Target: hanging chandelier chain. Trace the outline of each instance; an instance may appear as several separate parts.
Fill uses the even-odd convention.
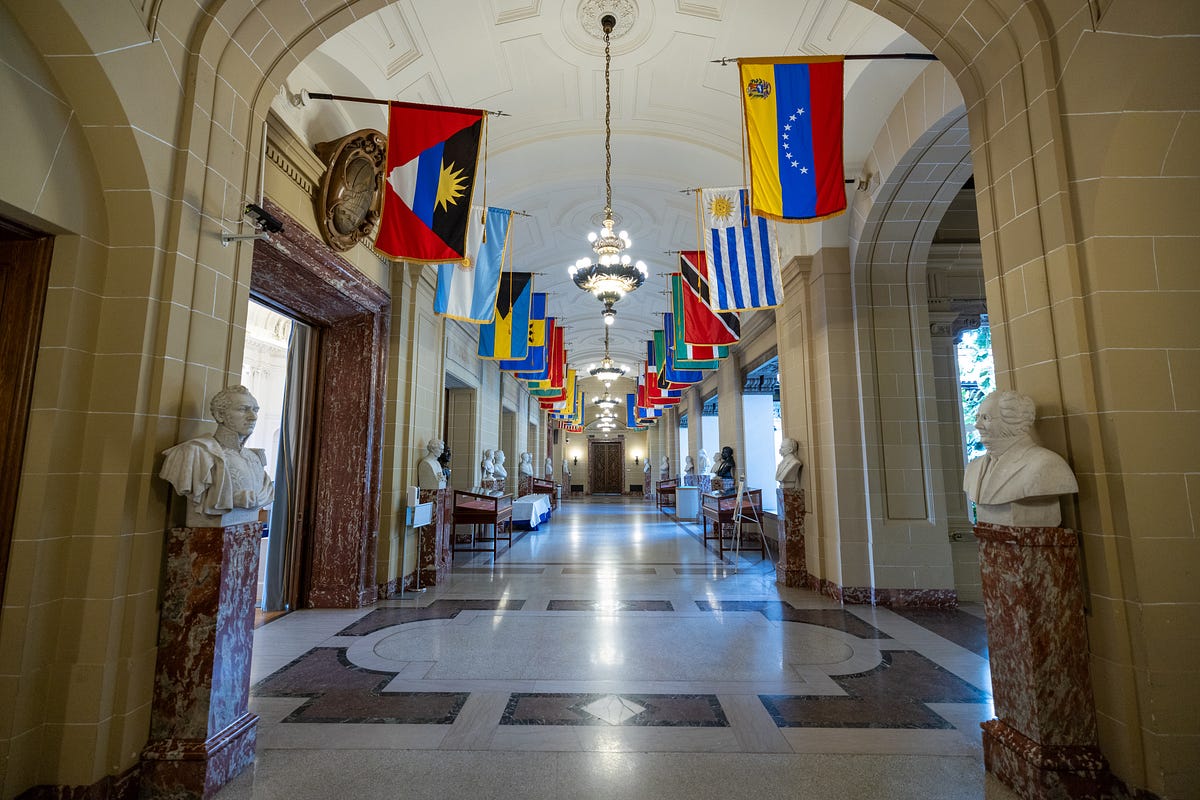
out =
[[[605,120],[605,143],[606,165],[605,173],[606,197],[605,216],[610,219],[612,215],[611,206],[611,165],[612,161],[611,150],[611,65],[610,44],[611,30],[606,26],[604,38],[605,44],[605,97],[606,101]]]

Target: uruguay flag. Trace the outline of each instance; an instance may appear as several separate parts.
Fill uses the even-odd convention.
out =
[[[754,213],[779,221],[814,221],[837,215],[846,210],[843,155],[843,56],[738,59],[751,174],[751,198]]]
[[[467,258],[465,263],[439,264],[434,310],[437,314],[468,322],[487,323],[494,319],[497,294],[505,255],[512,211],[492,207],[486,210],[486,224],[482,222],[485,215],[483,208],[477,206],[472,209],[467,245]]]
[[[747,205],[747,192],[741,188],[703,189],[702,198],[702,213],[709,232],[705,239],[705,261],[708,269],[709,301],[711,308],[716,312],[737,311],[774,307],[783,302],[779,249],[775,231],[775,223],[763,217],[751,214]]]

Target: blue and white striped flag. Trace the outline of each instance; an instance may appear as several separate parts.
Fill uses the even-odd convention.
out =
[[[774,222],[750,212],[745,189],[734,188],[704,189],[702,195],[702,225],[706,227],[705,246],[711,308],[717,311],[736,311],[775,307],[783,302],[780,257]]]
[[[439,265],[434,310],[437,314],[464,321],[482,324],[492,322],[495,316],[495,306],[507,247],[511,210],[488,207],[484,225],[484,208],[473,205],[470,215],[466,257],[463,263],[450,263]]]

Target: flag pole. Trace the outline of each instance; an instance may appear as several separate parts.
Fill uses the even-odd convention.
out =
[[[492,110],[447,106],[420,104],[401,101],[392,101],[375,98],[339,95],[330,93],[312,92],[305,91],[304,95],[311,99],[326,100],[382,105],[394,104],[402,107],[415,108],[436,108],[448,111],[465,112],[480,112],[495,116],[511,116],[507,112]]]
[[[898,53],[894,54],[879,53],[875,54],[847,54],[842,57],[845,61],[864,60],[904,60],[935,61],[939,60],[935,54],[908,53]],[[736,64],[740,58],[734,57],[723,57],[719,59],[710,60],[710,63],[726,66],[732,63]]]

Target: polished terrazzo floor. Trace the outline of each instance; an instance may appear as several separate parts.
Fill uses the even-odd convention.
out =
[[[451,579],[427,591],[356,610],[314,610],[291,613],[255,631],[251,709],[260,715],[257,764],[220,792],[217,798],[383,798],[431,796],[470,798],[797,798],[992,798],[1007,800],[1013,796],[983,771],[979,723],[992,716],[982,610],[969,604],[953,611],[875,609],[835,604],[811,592],[777,587],[771,563],[756,554],[736,560],[702,545],[698,525],[678,522],[640,499],[598,498],[565,502],[552,519],[493,558],[491,553],[458,554]]]

